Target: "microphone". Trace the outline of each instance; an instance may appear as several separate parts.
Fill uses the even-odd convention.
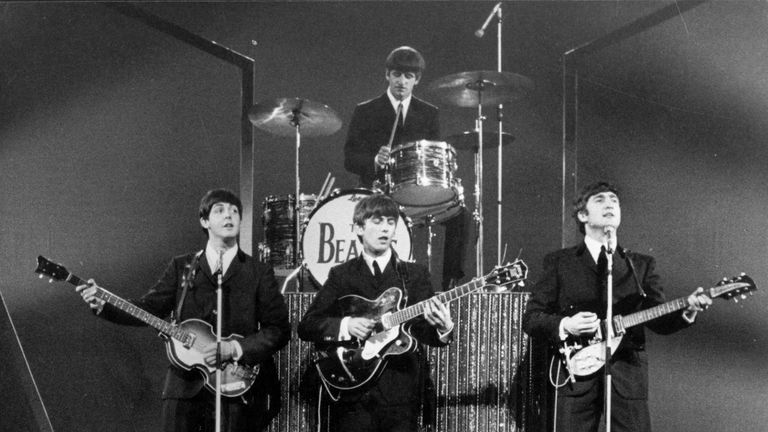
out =
[[[501,6],[501,1],[494,6],[494,7],[489,15],[480,29],[479,29],[474,33],[476,37],[481,38],[483,37],[486,29],[493,17],[499,10]]]
[[[604,233],[606,237],[606,244],[605,246],[607,254],[613,254],[614,250],[613,249],[613,244],[615,240],[615,235],[616,227],[612,226],[604,226]]]

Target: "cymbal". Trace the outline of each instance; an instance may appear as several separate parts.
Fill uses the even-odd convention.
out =
[[[482,100],[482,105],[494,105],[525,97],[533,87],[533,82],[524,76],[509,72],[483,71],[468,71],[442,77],[429,85],[429,90],[448,103],[462,107],[477,107]]]
[[[296,125],[298,124],[302,136],[314,136],[331,135],[340,129],[342,122],[334,110],[324,104],[300,98],[279,98],[274,100],[253,105],[249,111],[249,119],[254,126],[267,132],[281,136],[294,136],[296,132]]]
[[[466,131],[461,133],[452,135],[443,140],[447,142],[457,149],[469,149],[477,152],[478,148],[478,131]],[[491,131],[483,131],[483,143],[484,149],[494,148],[498,148],[498,133]],[[516,138],[507,132],[502,132],[502,146],[512,143]]]

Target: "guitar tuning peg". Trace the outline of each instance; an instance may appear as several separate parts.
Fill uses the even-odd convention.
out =
[[[739,301],[738,297],[735,297],[734,295],[733,299],[735,303],[738,303]]]
[[[53,281],[53,278],[51,278],[47,281],[50,283],[54,282]]]
[[[747,297],[746,294],[741,294],[741,298],[744,299],[748,298]]]
[[[42,279],[44,277],[43,274],[39,274],[38,278],[39,276],[39,279]]]
[[[746,273],[745,272],[741,272],[740,275],[740,277],[746,276]]]

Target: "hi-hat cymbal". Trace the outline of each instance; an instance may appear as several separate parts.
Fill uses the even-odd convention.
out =
[[[443,140],[447,142],[457,149],[468,149],[478,152],[478,131],[466,131],[461,133],[452,135]],[[483,131],[483,143],[484,149],[498,148],[498,133],[490,131]],[[515,140],[515,137],[506,132],[502,132],[502,145],[505,146],[511,143]]]
[[[468,71],[442,77],[430,84],[429,90],[448,103],[462,107],[477,107],[482,101],[482,105],[494,105],[522,98],[528,94],[533,87],[532,81],[524,76],[508,72],[484,71]]]
[[[249,119],[254,126],[272,134],[283,136],[294,136],[296,132],[296,125],[298,124],[302,136],[314,136],[331,135],[340,129],[342,122],[334,110],[324,104],[300,98],[280,98],[274,100],[253,105],[249,111]]]

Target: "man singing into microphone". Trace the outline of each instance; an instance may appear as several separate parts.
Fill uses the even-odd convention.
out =
[[[557,346],[573,338],[594,336],[606,314],[606,273],[608,260],[612,260],[613,290],[613,315],[624,315],[665,303],[664,294],[655,270],[655,261],[653,257],[624,250],[618,243],[616,234],[621,221],[621,210],[617,189],[604,181],[586,185],[574,202],[573,215],[584,238],[584,243],[548,254],[545,258],[543,276],[533,289],[523,320],[523,328],[531,337],[546,340]],[[643,325],[628,328],[610,363],[612,379],[611,427],[616,431],[649,432],[651,428],[648,400],[647,358]],[[587,376],[576,376],[573,381],[568,378],[568,371],[559,369],[559,375],[556,382],[560,385],[555,406],[555,432],[576,431],[597,432],[604,405],[604,369]],[[683,312],[674,312],[648,322],[644,325],[658,334],[668,334],[689,326],[693,323],[697,312],[707,308],[712,302],[699,287],[687,298],[688,306]]]
[[[272,270],[268,265],[256,261],[238,247],[242,207],[240,199],[228,189],[214,189],[202,196],[198,212],[200,225],[207,236],[206,249],[173,258],[160,279],[141,298],[129,301],[141,309],[162,318],[172,315],[179,324],[191,319],[201,320],[216,328],[218,274],[221,273],[223,305],[222,310],[222,339],[234,334],[240,335],[221,342],[220,359],[225,365],[235,362],[250,366],[260,365],[260,373],[249,390],[236,397],[222,397],[221,431],[259,431],[264,429],[277,412],[280,392],[277,372],[272,356],[288,342],[291,330],[287,309]],[[210,432],[215,430],[215,393],[204,388],[204,376],[197,370],[189,370],[198,363],[185,368],[169,365],[163,389],[162,430],[166,432]],[[94,280],[75,288],[98,316],[113,322],[126,325],[144,325],[144,323],[94,296],[98,287]],[[217,344],[214,335],[199,334],[197,341],[213,340],[209,343],[195,344],[185,358],[198,358],[199,367],[216,365]],[[215,385],[215,378],[208,381]]]

